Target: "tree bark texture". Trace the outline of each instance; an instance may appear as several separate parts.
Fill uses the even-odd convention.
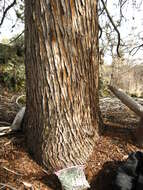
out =
[[[85,164],[93,150],[94,144],[98,137],[99,112],[98,93],[98,29],[97,6],[97,0],[25,0],[25,42],[26,54],[25,58],[26,70],[27,92],[26,114],[25,115],[24,127],[27,133],[27,140],[30,151],[33,153],[36,159],[43,162],[45,166],[53,170],[57,170],[69,166],[80,164]]]

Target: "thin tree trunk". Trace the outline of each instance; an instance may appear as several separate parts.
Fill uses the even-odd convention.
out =
[[[97,0],[53,0],[44,1],[46,0],[25,0],[25,40],[26,54],[25,58],[26,68],[27,94],[26,114],[25,117],[24,127],[27,133],[27,140],[29,149],[34,155],[37,160],[41,161],[49,168],[55,170],[63,168],[68,166],[85,163],[92,152],[94,147],[94,144],[98,137],[99,114],[98,93],[98,35],[97,4]]]

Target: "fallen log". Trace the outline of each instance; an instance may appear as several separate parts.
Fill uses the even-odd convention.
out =
[[[124,104],[139,116],[142,118],[143,118],[143,106],[142,106],[136,102],[136,101],[121,90],[117,89],[117,88],[110,85],[108,85],[108,87],[115,96],[119,98],[122,102]]]
[[[19,109],[19,107],[16,103],[8,101],[7,102],[5,101],[1,101],[0,99],[0,123],[1,121],[7,123],[5,122],[9,123],[12,123],[14,118],[15,118],[16,115]]]
[[[3,136],[11,133],[12,131],[12,133],[17,131],[21,130],[21,126],[22,122],[25,112],[26,107],[22,107],[18,112],[15,117],[11,125],[9,126],[4,127],[0,127],[0,136]]]
[[[108,86],[111,91],[116,97],[120,99],[123,104],[124,104],[140,117],[140,121],[137,126],[136,130],[134,132],[134,137],[136,142],[138,146],[143,147],[143,106],[142,106],[135,101],[134,100],[134,99],[129,96],[121,90],[117,89],[117,88],[110,85]]]

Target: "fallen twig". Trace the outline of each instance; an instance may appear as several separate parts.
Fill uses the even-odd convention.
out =
[[[49,175],[49,172],[42,168],[42,171],[47,174]]]
[[[4,144],[5,147],[13,142],[12,141],[12,140],[9,141]]]
[[[4,125],[9,126],[11,125],[11,123],[4,121],[0,121],[0,125]]]
[[[3,131],[11,129],[10,128],[10,126],[2,126],[4,127],[0,127],[0,132]]]
[[[2,168],[16,175],[23,176],[23,175],[14,171],[7,168],[8,167],[4,167]]]
[[[22,95],[18,96],[16,100],[16,104],[20,107],[21,107],[19,103],[18,102],[20,99],[21,98],[25,96],[26,95]]]
[[[2,136],[10,134],[12,131],[10,126],[5,126],[7,127],[0,127],[0,136]]]
[[[31,189],[32,190],[34,189],[31,183],[24,181],[22,181],[23,185],[26,187]]]
[[[0,184],[2,187],[1,188],[7,187],[11,189],[12,190],[17,190],[17,189],[8,184],[0,183]]]

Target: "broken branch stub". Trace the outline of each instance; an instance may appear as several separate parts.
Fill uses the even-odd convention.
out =
[[[142,106],[136,102],[136,101],[121,90],[116,88],[117,87],[114,87],[110,85],[108,85],[108,87],[110,90],[116,97],[120,99],[123,104],[124,104],[129,108],[135,113],[142,118],[143,118],[143,106]]]

